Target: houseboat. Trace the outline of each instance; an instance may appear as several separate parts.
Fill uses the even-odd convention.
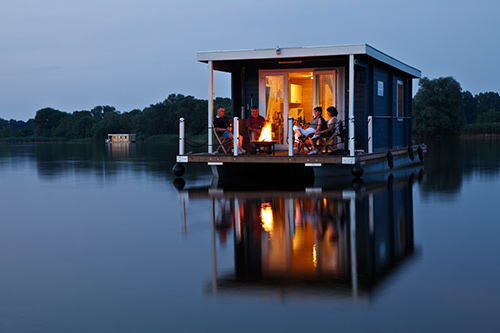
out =
[[[136,141],[136,134],[108,134],[108,137],[105,142],[110,144],[119,143],[135,143]]]
[[[412,96],[413,80],[421,77],[420,71],[366,44],[350,45],[223,51],[198,52],[198,61],[208,64],[208,149],[206,153],[185,153],[184,140],[184,119],[180,118],[179,154],[172,172],[179,177],[184,173],[184,163],[208,163],[216,177],[267,173],[274,172],[279,175],[346,176],[358,178],[369,173],[378,173],[422,163],[427,147],[412,143]],[[334,106],[338,111],[339,137],[335,139],[335,145],[314,155],[298,150],[292,126],[306,126],[313,118],[313,108],[322,107],[324,117],[329,106]],[[213,104],[214,71],[230,72],[231,80],[233,135],[232,149],[220,149],[222,143],[213,130],[214,111],[218,107]],[[253,106],[257,106],[261,116],[265,118],[270,137],[261,142],[250,142],[245,123]],[[241,154],[242,150],[236,148],[240,134],[243,138],[245,154]],[[263,149],[265,153],[251,154],[251,146]]]

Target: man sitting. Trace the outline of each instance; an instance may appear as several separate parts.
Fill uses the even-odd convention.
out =
[[[225,111],[224,107],[220,106],[217,110],[217,115],[213,122],[215,130],[219,135],[220,138],[224,138],[229,137],[227,138],[233,139],[232,124],[230,120],[224,115]],[[239,134],[238,141],[238,150],[239,154],[243,154],[246,152],[242,147],[243,137]]]
[[[259,139],[262,129],[264,126],[266,121],[265,118],[260,115],[259,114],[259,110],[257,106],[253,106],[251,109],[251,116],[247,119],[246,124],[248,130],[250,135],[250,140],[255,141]]]

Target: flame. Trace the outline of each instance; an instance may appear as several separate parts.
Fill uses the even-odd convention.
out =
[[[268,123],[263,127],[258,141],[272,141],[272,133],[271,128],[272,130],[271,123]]]

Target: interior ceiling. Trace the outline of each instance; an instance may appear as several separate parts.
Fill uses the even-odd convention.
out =
[[[308,78],[312,77],[312,72],[291,72],[287,75],[289,75],[289,78],[296,79],[301,79]]]

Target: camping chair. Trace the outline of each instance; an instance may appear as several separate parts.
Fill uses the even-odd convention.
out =
[[[301,135],[297,144],[297,153],[299,153],[304,149],[308,151],[312,151],[312,147],[310,143],[309,138],[313,136],[315,134],[310,134],[309,136]]]
[[[233,145],[233,141],[231,138],[227,137],[220,137],[220,133],[216,131],[216,128],[215,128],[212,123],[212,127],[214,135],[217,140],[217,144],[216,142],[217,148],[213,151],[216,152],[221,152],[226,154],[231,152]]]
[[[320,151],[320,153],[327,153],[330,151],[332,152],[337,149],[337,145],[342,142],[343,144],[344,140],[343,136],[345,132],[343,129],[343,122],[339,121],[337,125],[337,129],[335,130],[331,136],[323,137],[319,137],[318,140],[319,140],[322,147]],[[337,137],[341,138],[339,143]]]
[[[336,148],[337,144],[337,138],[338,134],[339,133],[335,132],[330,136],[326,137],[319,137],[318,140],[319,140],[322,147],[320,151],[320,153],[328,153],[329,151],[333,152]]]

